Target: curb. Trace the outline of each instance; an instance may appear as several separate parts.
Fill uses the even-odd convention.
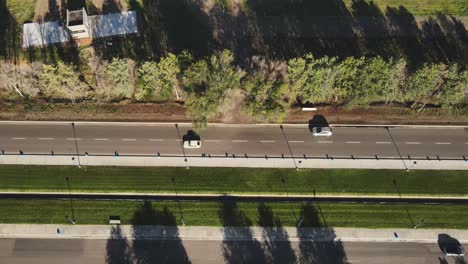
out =
[[[183,126],[192,126],[192,123],[182,122],[111,122],[85,121],[0,121],[0,124],[32,125],[69,125],[73,123],[77,125],[108,125],[131,126],[172,126],[176,124]],[[407,124],[409,125],[386,124],[357,124],[335,123],[330,123],[330,127],[381,127],[383,128],[388,127],[417,128],[468,128],[468,125],[415,125]],[[301,124],[287,123],[281,124],[277,123],[237,124],[213,123],[208,123],[208,127],[277,127],[282,126],[293,127],[308,128],[310,124]]]

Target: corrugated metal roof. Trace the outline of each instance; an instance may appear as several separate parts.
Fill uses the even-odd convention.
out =
[[[23,48],[27,48],[33,46],[44,46],[56,43],[60,43],[69,41],[70,37],[67,31],[62,28],[58,22],[48,22],[44,23],[28,23],[23,25]]]
[[[125,35],[129,34],[138,33],[137,20],[137,15],[136,11],[127,11],[129,12],[118,13],[105,15],[93,16],[89,16],[93,39],[94,38],[99,38],[118,35]]]

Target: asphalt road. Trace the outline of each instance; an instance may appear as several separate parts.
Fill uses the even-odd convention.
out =
[[[91,124],[87,123],[61,124],[0,123],[0,148],[4,154],[17,154],[21,151],[25,154],[67,154],[112,155],[116,152],[120,155],[141,155],[186,156],[199,156],[203,154],[217,156],[246,156],[273,157],[290,156],[323,157],[349,158],[353,156],[357,158],[379,157],[394,158],[407,157],[423,159],[429,158],[454,159],[461,159],[468,156],[468,128],[410,128],[396,127],[387,129],[382,127],[334,127],[332,137],[314,137],[308,127],[285,126],[283,130],[279,127],[243,126],[211,127],[201,132],[202,147],[198,149],[182,149],[181,140],[191,127],[182,124],[177,127],[173,124],[163,125],[119,124]]]
[[[352,263],[370,263],[374,264],[385,263],[437,264],[446,263],[456,263],[453,258],[446,258],[447,262],[443,261],[442,254],[437,244],[396,242],[388,243],[366,242],[349,242],[337,243],[315,242],[279,242],[271,241],[263,244],[252,241],[232,241],[228,242],[200,240],[138,240],[134,241],[114,240],[99,240],[91,239],[87,240],[71,239],[0,239],[0,263],[16,264],[23,263],[49,264],[60,263],[78,264],[109,263],[190,263],[216,264],[221,263],[289,263],[312,263],[329,264]]]

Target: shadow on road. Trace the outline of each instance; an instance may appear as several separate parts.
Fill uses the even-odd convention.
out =
[[[251,228],[252,222],[245,214],[242,210],[240,210],[235,201],[224,201],[220,203],[219,216],[223,226],[224,238],[222,247],[224,258],[226,263],[255,263],[259,264],[264,263],[268,263],[262,247],[261,243],[253,237],[253,232]]]
[[[335,232],[332,228],[324,226],[324,225],[320,219],[318,210],[313,204],[304,204],[302,207],[300,217],[301,215],[302,222],[301,227],[297,228],[298,235],[300,236],[300,252],[299,261],[300,263],[323,264],[340,264],[349,263],[342,243],[340,240],[335,241],[336,237]]]
[[[120,227],[111,228],[111,239],[108,240],[107,247],[107,263],[134,263],[147,264],[151,263],[184,264],[191,263],[180,238],[175,216],[169,211],[167,207],[160,209],[153,208],[153,204],[149,201],[144,201],[136,210],[131,221],[133,240],[130,247],[126,239],[122,235]],[[147,238],[158,238],[157,240]]]
[[[267,263],[290,264],[296,263],[297,259],[294,251],[289,240],[289,237],[286,231],[283,227],[280,219],[274,216],[271,208],[263,203],[260,203],[257,209],[259,214],[258,224],[263,228],[262,236],[264,241],[263,246],[265,251],[265,255]]]
[[[106,263],[111,264],[128,264],[132,263],[131,258],[131,250],[127,239],[123,235],[120,226],[114,226],[111,230],[111,239],[108,239],[106,247],[107,256],[106,254]]]

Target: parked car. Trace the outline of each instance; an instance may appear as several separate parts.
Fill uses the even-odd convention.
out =
[[[188,140],[183,142],[185,143],[183,144],[184,148],[193,149],[197,148],[201,148],[201,140]]]
[[[312,132],[313,132],[313,136],[322,136],[327,137],[332,136],[332,131],[330,127],[326,126],[324,127],[313,127]]]

